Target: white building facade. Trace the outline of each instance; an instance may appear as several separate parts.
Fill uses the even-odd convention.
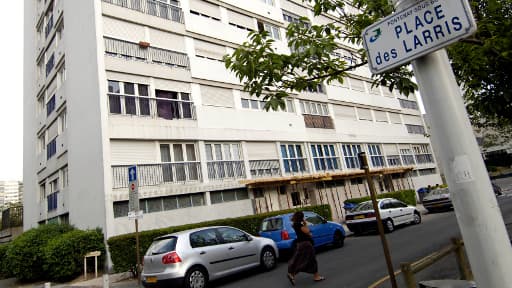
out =
[[[328,15],[314,18],[311,8],[299,1],[281,0],[207,0],[102,0],[80,1],[50,0],[25,0],[24,159],[24,229],[50,222],[66,222],[81,228],[101,227],[107,237],[133,232],[133,221],[128,219],[128,166],[137,164],[140,204],[145,216],[138,222],[141,230],[272,211],[313,204],[331,204],[334,219],[343,220],[343,199],[368,195],[367,184],[359,167],[357,152],[366,151],[373,171],[380,172],[375,180],[380,192],[417,188],[441,181],[415,97],[404,97],[383,87],[372,87],[368,67],[357,68],[341,84],[321,85],[313,91],[290,95],[284,111],[266,112],[262,110],[264,103],[246,93],[234,75],[225,69],[222,56],[231,52],[246,39],[249,30],[266,29],[275,38],[277,51],[288,52],[284,27],[300,15],[309,17],[314,25],[333,21]],[[358,47],[340,44],[339,56],[348,58]]]
[[[23,186],[22,182],[12,180],[14,181],[0,181],[0,207],[2,207],[11,204],[18,203],[22,202],[23,198]]]

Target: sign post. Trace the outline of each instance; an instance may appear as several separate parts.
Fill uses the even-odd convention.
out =
[[[136,250],[136,272],[138,280],[139,287],[141,283],[140,270],[141,264],[139,244],[138,219],[142,219],[142,212],[140,209],[138,191],[138,186],[137,167],[136,165],[128,167],[129,191],[129,209],[128,216],[130,220],[134,219],[135,221]]]
[[[433,145],[437,147],[446,176],[455,212],[475,279],[478,287],[509,287],[512,282],[512,275],[509,271],[512,266],[512,249],[500,210],[496,199],[467,114],[460,90],[450,65],[447,53],[444,49],[436,51],[453,42],[474,32],[476,28],[467,0],[389,0],[399,11],[369,27],[363,33],[364,42],[368,52],[370,68],[373,73],[380,73],[411,61],[426,110],[431,116],[431,131]]]

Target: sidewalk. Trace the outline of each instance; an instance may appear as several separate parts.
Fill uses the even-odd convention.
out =
[[[86,280],[83,279],[83,276],[72,281],[67,283],[49,283],[50,287],[47,283],[42,282],[26,284],[19,283],[16,279],[11,278],[11,279],[0,280],[0,287],[5,288],[44,288],[48,287],[55,288],[70,288],[77,287],[100,288],[104,288],[104,282],[103,275],[99,274],[97,278],[94,278]],[[125,272],[126,273],[110,274],[108,276],[108,287],[115,287],[132,288],[138,287],[136,279],[133,279],[131,273]],[[95,277],[93,275],[88,277]]]

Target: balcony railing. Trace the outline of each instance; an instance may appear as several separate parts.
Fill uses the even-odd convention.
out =
[[[257,178],[270,177],[274,177],[281,176],[281,172],[280,167],[279,160],[250,160],[249,163],[250,169],[250,173],[252,177]]]
[[[189,101],[161,98],[153,98],[144,96],[113,94],[108,94],[109,102],[108,101],[110,114],[115,114],[141,116],[147,116],[155,118],[161,118],[170,120],[177,119],[187,119],[196,120],[196,109],[194,103]]]
[[[211,180],[236,179],[241,179],[246,178],[244,162],[242,161],[216,161],[207,163],[208,177]]]
[[[147,14],[170,20],[181,23],[184,23],[183,13],[177,1],[171,1],[172,4],[169,4],[158,1],[152,0],[101,0],[104,2],[110,3],[119,6],[138,11]]]
[[[137,165],[138,175],[138,186],[152,186],[167,183],[175,183],[198,182],[202,180],[200,162],[186,162],[172,163],[168,163],[148,164],[143,164]],[[117,165],[112,167],[112,188],[128,188],[128,167],[131,165]]]
[[[153,47],[145,48],[147,47],[142,47],[137,43],[106,37],[104,37],[105,45],[105,51],[107,55],[121,57],[130,60],[145,61],[150,63],[168,65],[168,66],[189,69],[190,65],[188,56],[184,53],[170,50]]]
[[[387,155],[386,157],[387,161],[387,165],[390,167],[394,167],[403,165],[401,163],[400,155]]]
[[[417,164],[423,164],[434,163],[434,162],[432,154],[416,154],[415,156]]]

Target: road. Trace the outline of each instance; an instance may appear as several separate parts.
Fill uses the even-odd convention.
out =
[[[325,249],[317,254],[320,273],[328,279],[323,282],[313,284],[311,275],[300,274],[296,277],[297,287],[320,287],[359,288],[366,287],[388,274],[378,234],[347,238],[345,247],[338,249]],[[419,259],[448,245],[451,237],[460,237],[460,234],[454,211],[423,215],[423,223],[419,225],[401,227],[393,233],[386,235],[389,243],[394,269],[398,270],[401,262],[411,262]],[[239,276],[230,278],[214,283],[213,287],[233,288],[238,287],[250,288],[273,287],[290,287],[286,275],[287,264],[282,262],[275,270],[265,273],[245,273]],[[436,267],[416,275],[418,281],[425,280],[449,278],[456,276],[456,264],[453,257],[448,257]],[[512,234],[512,178],[496,181],[505,191],[507,195],[498,198],[510,238]],[[400,276],[396,281],[401,281]]]

